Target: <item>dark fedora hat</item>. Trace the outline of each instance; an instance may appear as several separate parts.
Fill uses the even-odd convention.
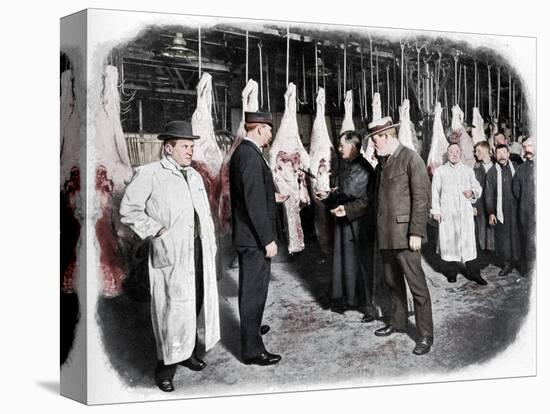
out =
[[[399,126],[399,123],[395,124],[390,116],[387,116],[374,121],[368,124],[368,133],[366,138],[370,137],[374,135]]]
[[[261,123],[270,125],[272,128],[273,124],[272,115],[270,112],[245,112],[245,123]]]
[[[193,135],[191,123],[187,121],[171,121],[165,125],[164,132],[160,133],[157,138],[161,140],[170,139],[187,139],[192,140],[199,139],[201,136]]]

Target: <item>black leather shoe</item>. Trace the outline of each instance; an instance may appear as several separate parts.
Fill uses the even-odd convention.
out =
[[[375,321],[375,317],[374,316],[369,314],[365,314],[361,320],[361,323],[369,323]]]
[[[433,343],[433,339],[427,337],[423,337],[418,340],[414,349],[413,348],[413,353],[416,355],[423,355],[429,352]]]
[[[452,276],[447,276],[447,279],[449,283],[456,283],[457,279],[457,276],[455,275],[450,275]]]
[[[480,285],[487,285],[487,281],[480,276],[472,280],[475,282]]]
[[[171,379],[160,379],[156,381],[156,384],[159,389],[164,392],[172,392],[174,391],[174,387]]]
[[[193,355],[189,358],[179,363],[179,365],[183,366],[193,371],[199,371],[203,370],[206,366],[207,364],[202,360],[194,355]]]
[[[376,330],[375,330],[374,334],[377,336],[389,336],[395,333],[400,333],[404,332],[403,330],[399,330],[390,325],[387,325],[383,327]]]
[[[513,267],[511,264],[507,264],[499,271],[498,275],[501,276],[505,276],[509,274],[513,269]]]
[[[281,360],[281,356],[276,354],[272,354],[267,351],[265,351],[255,357],[248,359],[244,359],[244,364],[249,365],[253,364],[263,366],[272,365],[277,363]]]
[[[270,326],[266,324],[260,327],[260,334],[263,335],[267,334],[270,330]]]

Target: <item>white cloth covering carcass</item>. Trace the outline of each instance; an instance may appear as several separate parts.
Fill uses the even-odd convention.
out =
[[[229,231],[231,222],[231,206],[229,180],[229,167],[231,158],[235,150],[241,142],[246,136],[244,116],[245,112],[254,112],[258,111],[258,83],[250,78],[242,92],[242,119],[239,126],[233,143],[231,147],[223,160],[220,172],[220,194],[218,210],[218,218],[221,232],[225,234]]]
[[[474,145],[482,141],[487,141],[484,131],[484,121],[477,107],[474,107],[472,113],[472,137]]]
[[[348,90],[346,94],[344,102],[344,116],[341,127],[340,134],[346,131],[350,131],[355,130],[353,119],[353,97],[352,90]]]
[[[108,178],[112,180],[114,185],[114,196],[122,192],[132,176],[132,169],[128,153],[126,141],[121,124],[120,113],[120,98],[118,90],[118,69],[114,66],[109,65],[105,67],[104,77],[103,92],[101,102],[102,104],[98,110],[95,121],[95,133],[96,165],[105,167]]]
[[[142,239],[151,238],[151,249],[149,257],[149,271],[151,295],[151,310],[152,322],[157,348],[157,357],[167,364],[177,363],[190,357],[194,349],[196,332],[194,238],[195,211],[199,218],[203,261],[204,295],[203,307],[205,328],[204,335],[205,349],[209,350],[217,343],[220,337],[219,314],[215,259],[216,253],[215,231],[203,182],[200,175],[191,167],[187,167],[187,181],[173,162],[164,156],[161,160],[138,168],[124,195],[120,210],[123,223],[127,224]],[[154,237],[163,228],[168,230],[160,236]]]
[[[441,220],[439,227],[438,252],[443,260],[465,262],[472,260],[477,257],[476,248],[475,225],[472,204],[482,195],[482,189],[476,178],[473,169],[461,163],[454,165],[448,162],[436,170],[432,183],[432,199],[431,214],[441,214]],[[466,189],[473,191],[473,198],[467,199],[463,193]]]
[[[418,141],[416,136],[416,132],[413,124],[410,119],[410,105],[409,100],[405,99],[402,104],[399,108],[400,120],[400,125],[399,129],[398,138],[401,144],[417,152],[418,152]]]
[[[463,163],[471,168],[473,168],[476,162],[474,154],[473,143],[472,137],[467,132],[464,127],[464,113],[458,105],[454,105],[452,108],[452,115],[451,128],[452,132],[451,137],[453,134],[457,137],[449,139],[459,144],[462,152],[462,159]]]
[[[310,142],[310,171],[313,176],[310,181],[314,206],[314,223],[316,234],[322,250],[327,254],[330,250],[330,216],[323,202],[314,195],[319,192],[330,192],[330,178],[332,167],[331,159],[334,153],[334,148],[331,141],[328,130],[325,117],[325,92],[324,88],[319,88],[316,100],[316,114],[312,130]]]
[[[194,150],[192,166],[199,172],[203,179],[212,212],[218,212],[219,190],[219,176],[223,158],[222,152],[217,144],[214,130],[212,114],[212,76],[208,73],[204,72],[196,88],[197,92],[197,106],[192,116],[191,122],[193,134],[201,138],[194,141]]]
[[[441,105],[438,101],[434,109],[434,118],[431,141],[431,146],[427,161],[428,170],[429,174],[433,176],[438,168],[446,162],[446,155],[448,143],[443,127],[442,120],[442,109]]]
[[[294,84],[290,83],[285,94],[285,109],[280,125],[269,152],[269,164],[273,174],[274,181],[279,193],[290,196],[284,204],[285,218],[288,240],[288,251],[292,254],[303,250],[305,246],[299,211],[304,205],[308,205],[310,201],[304,172],[310,169],[310,159],[300,139],[297,121],[296,108],[296,88]]]

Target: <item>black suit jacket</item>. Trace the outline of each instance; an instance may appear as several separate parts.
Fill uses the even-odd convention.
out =
[[[232,155],[230,163],[230,195],[231,195],[233,242],[236,246],[242,246],[263,248],[269,243],[278,239],[278,218],[275,197],[275,189],[271,172],[256,144],[244,139]]]

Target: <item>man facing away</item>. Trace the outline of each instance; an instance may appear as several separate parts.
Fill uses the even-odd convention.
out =
[[[375,331],[376,336],[386,336],[405,331],[407,327],[407,305],[405,277],[413,297],[417,334],[416,345],[412,352],[418,356],[428,353],[433,343],[433,325],[431,301],[425,275],[421,266],[421,240],[426,237],[426,227],[429,213],[430,195],[430,183],[426,167],[420,156],[414,151],[401,145],[398,140],[396,126],[390,117],[385,117],[368,124],[368,136],[372,136],[377,154],[381,159],[377,167],[379,179],[376,198],[377,208],[376,214],[378,246],[380,250],[384,269],[384,276],[389,289],[392,305],[392,312],[389,324]]]
[[[262,148],[268,146],[271,140],[272,118],[271,113],[259,112],[245,112],[245,128],[247,135],[233,153],[230,163],[230,191],[232,212],[233,242],[237,250],[239,263],[239,287],[238,296],[240,320],[241,351],[244,363],[264,366],[276,364],[281,360],[281,356],[267,351],[262,339],[262,321],[268,290],[270,275],[271,259],[277,255],[277,241],[279,234],[279,229],[276,202],[285,200],[277,198],[270,168],[262,154]]]
[[[495,226],[495,238],[496,256],[501,262],[502,267],[499,276],[504,276],[510,273],[520,258],[520,241],[518,225],[517,208],[517,201],[512,192],[512,181],[518,166],[509,159],[510,153],[507,146],[501,144],[496,147],[495,153],[497,161],[493,167],[489,170],[486,177],[485,194],[485,198],[489,224]]]
[[[174,391],[173,380],[178,364],[195,371],[201,371],[207,364],[197,356],[197,318],[204,303],[205,347],[209,351],[220,339],[219,315],[215,257],[216,253],[215,230],[205,189],[201,176],[191,166],[194,142],[199,137],[192,134],[190,123],[185,121],[172,121],[166,125],[165,132],[157,137],[163,141],[163,159],[138,168],[123,197],[120,209],[121,221],[128,226],[142,239],[150,239],[150,250],[148,262],[150,282],[152,324],[156,342],[157,355],[156,384],[162,391],[169,392]]]
[[[433,217],[439,224],[438,250],[442,260],[446,262],[445,275],[450,283],[456,282],[458,270],[456,265],[458,261],[465,263],[467,278],[481,285],[488,284],[481,276],[479,266],[476,259],[477,255],[473,209],[472,205],[482,194],[481,186],[475,177],[474,170],[461,162],[462,152],[460,146],[452,143],[448,146],[447,153],[448,162],[436,170],[432,182],[432,202],[431,213]]]
[[[522,260],[521,271],[524,277],[532,275],[536,257],[536,202],[535,175],[536,171],[535,162],[535,156],[536,150],[534,137],[526,137],[522,143],[522,147],[525,160],[518,168],[512,183],[514,195],[518,201],[519,215],[519,224],[522,242]]]

